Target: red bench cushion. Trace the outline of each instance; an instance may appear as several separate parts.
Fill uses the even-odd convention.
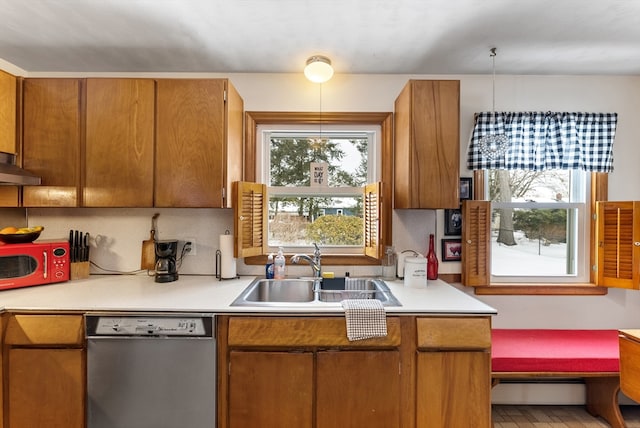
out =
[[[617,330],[561,330],[527,329],[492,329],[492,372],[619,372],[619,347]]]

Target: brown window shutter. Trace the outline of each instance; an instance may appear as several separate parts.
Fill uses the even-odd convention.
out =
[[[267,229],[268,205],[266,189],[267,185],[247,182],[233,182],[234,233],[235,239],[234,252],[234,256],[238,258],[262,255],[266,252],[266,243]]]
[[[364,192],[364,203],[365,251],[365,255],[372,258],[379,259],[382,253],[380,238],[380,217],[382,212],[381,195],[381,182],[365,185]]]
[[[636,245],[639,240],[637,235],[640,228],[640,202],[634,201],[596,202],[597,216],[596,240],[597,244],[597,285],[608,287],[632,289],[639,289],[639,274],[636,265],[640,255],[640,246]]]
[[[464,200],[462,204],[462,216],[463,220],[462,235],[462,254],[461,258],[462,270],[462,283],[467,286],[490,286],[490,231],[491,205],[490,201]]]

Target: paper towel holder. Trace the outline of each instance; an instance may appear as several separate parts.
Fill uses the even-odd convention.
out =
[[[240,275],[235,274],[234,276],[227,278],[222,277],[222,263],[221,261],[222,253],[220,249],[217,249],[215,255],[216,253],[215,260],[215,276],[218,280],[222,281],[223,280],[227,280],[238,279]],[[225,230],[225,235],[229,235],[230,234],[229,230]]]
[[[235,276],[228,278],[224,278],[222,277],[221,268],[221,257],[222,253],[219,249],[217,251],[216,249],[215,270],[215,277],[219,280],[225,280],[238,279],[239,275],[236,274]]]

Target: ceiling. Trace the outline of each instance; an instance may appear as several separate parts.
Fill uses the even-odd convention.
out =
[[[497,47],[496,68],[498,74],[575,74],[640,75],[640,0],[535,0],[120,0],[0,0],[0,58],[28,72],[180,72],[269,73],[301,72],[307,58],[317,53],[331,57],[336,73],[371,74],[491,74],[490,47]]]

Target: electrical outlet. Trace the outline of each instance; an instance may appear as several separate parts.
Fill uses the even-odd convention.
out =
[[[197,247],[195,238],[191,238],[186,238],[184,239],[185,243],[186,246],[188,244],[186,243],[191,243],[190,247],[190,251],[185,252],[185,255],[192,255],[192,256],[197,254]]]

